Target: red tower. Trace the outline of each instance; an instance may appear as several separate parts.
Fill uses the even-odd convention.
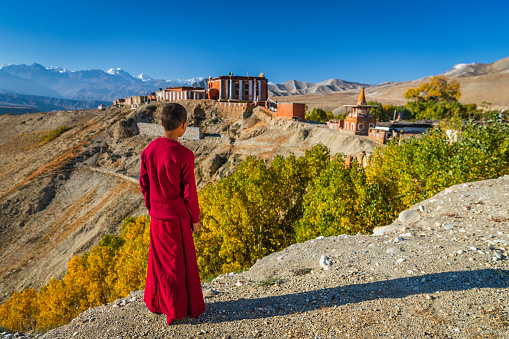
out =
[[[350,110],[344,121],[343,129],[352,132],[357,135],[367,135],[369,131],[369,128],[376,126],[376,118],[372,116],[369,112],[370,108],[375,108],[378,106],[367,105],[364,88],[362,88],[359,98],[356,105],[344,105],[347,113]]]

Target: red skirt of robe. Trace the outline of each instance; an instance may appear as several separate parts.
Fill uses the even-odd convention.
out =
[[[150,240],[147,275],[144,296],[144,301],[151,312],[166,314],[168,325],[175,319],[181,319],[187,316],[196,317],[205,312],[205,307],[198,270],[196,255],[192,234],[190,218],[183,219],[161,220],[152,217],[150,227]]]

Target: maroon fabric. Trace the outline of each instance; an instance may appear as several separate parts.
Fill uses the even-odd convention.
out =
[[[161,137],[154,140],[148,146],[141,154],[140,186],[145,199],[145,203],[151,217],[164,220],[176,218],[186,218],[191,217],[192,223],[198,223],[200,212],[198,202],[196,186],[194,174],[194,156],[193,152],[178,142],[170,139]]]
[[[168,325],[175,319],[181,319],[187,316],[196,317],[205,312],[205,306],[199,276],[195,249],[191,229],[191,218],[180,219],[162,220],[155,218],[151,218],[150,233],[150,242],[147,275],[144,297],[144,301],[151,312],[166,314]]]

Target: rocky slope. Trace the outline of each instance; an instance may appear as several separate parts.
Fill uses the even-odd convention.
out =
[[[163,103],[157,103],[154,110],[149,110],[146,106],[136,110],[126,109],[111,109],[107,111],[83,111],[40,113],[15,116],[0,116],[0,240],[0,302],[6,300],[12,293],[29,287],[40,288],[52,278],[62,278],[66,272],[68,260],[91,249],[106,234],[118,234],[123,219],[131,215],[138,215],[146,213],[137,182],[140,164],[139,155],[154,137],[140,136],[136,122],[158,122]],[[204,127],[205,138],[199,141],[181,141],[196,154],[196,176],[199,188],[235,171],[242,160],[251,155],[257,155],[269,162],[278,154],[286,155],[293,153],[299,155],[318,142],[322,142],[335,153],[356,154],[362,151],[369,153],[375,146],[373,141],[340,133],[319,126],[278,120],[263,111],[255,111],[251,116],[239,109],[227,109],[197,101],[182,101],[188,110],[190,123]],[[55,129],[64,124],[68,130],[54,140],[42,145],[38,144],[38,136],[46,131]]]
[[[84,312],[67,325],[48,332],[43,338],[240,338],[365,338],[380,337],[403,338],[509,338],[509,176],[496,179],[453,186],[403,212],[393,224],[377,229],[373,235],[322,237],[292,246],[259,260],[249,271],[238,274],[230,273],[202,285],[206,299],[207,313],[195,319],[188,318],[167,326],[165,317],[149,313],[143,302],[143,291],[132,292],[128,297]]]

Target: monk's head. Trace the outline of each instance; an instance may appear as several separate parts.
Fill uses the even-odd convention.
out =
[[[161,122],[163,126],[166,131],[171,131],[179,128],[182,124],[186,122],[187,118],[187,112],[185,108],[181,105],[177,103],[171,103],[164,106],[161,113]]]

